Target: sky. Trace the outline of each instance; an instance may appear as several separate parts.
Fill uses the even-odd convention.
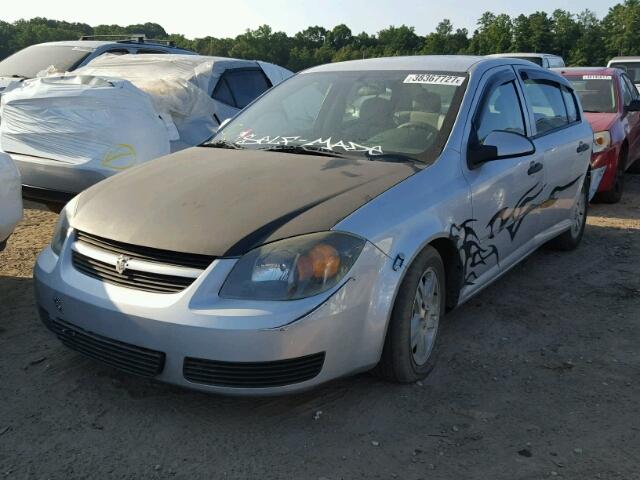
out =
[[[413,25],[419,35],[429,34],[442,19],[449,18],[456,28],[466,27],[472,33],[477,20],[483,12],[506,13],[512,16],[532,13],[537,10],[550,12],[559,7],[576,13],[588,8],[593,11],[601,18],[608,12],[609,8],[619,2],[608,0],[538,0],[531,2],[508,0],[496,0],[489,2],[470,0],[429,1],[425,0],[241,0],[183,0],[178,2],[163,0],[108,0],[104,2],[69,0],[29,0],[13,2],[2,9],[1,20],[11,22],[21,18],[27,19],[38,16],[53,19],[87,23],[91,25],[106,24],[124,25],[148,22],[154,22],[163,26],[168,33],[181,33],[190,38],[207,36],[222,37],[234,37],[249,28],[254,29],[263,24],[269,24],[275,31],[284,31],[291,35],[309,26],[318,25],[329,28],[341,23],[348,25],[355,34],[362,32],[375,33],[390,25]]]

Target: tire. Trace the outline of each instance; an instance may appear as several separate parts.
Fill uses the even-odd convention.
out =
[[[627,151],[626,147],[623,147],[616,165],[616,176],[614,186],[608,191],[598,193],[596,196],[597,201],[610,204],[617,203],[621,200],[624,189],[624,182],[625,168],[627,160]]]
[[[437,251],[429,245],[418,256],[409,268],[401,284],[393,308],[380,361],[373,373],[386,380],[399,383],[409,383],[425,378],[432,370],[437,360],[439,348],[439,332],[445,310],[445,272],[443,262]],[[414,309],[418,298],[426,298],[419,296],[419,285],[422,292],[426,292],[427,302],[432,304],[432,308],[425,308],[425,303]],[[435,282],[432,296],[429,295],[431,281]],[[421,344],[416,340],[422,340]]]
[[[640,159],[636,159],[632,165],[626,170],[630,173],[631,173],[635,174],[640,173]]]
[[[587,181],[582,184],[581,195],[574,206],[572,218],[573,223],[571,228],[549,242],[550,246],[555,249],[565,251],[573,250],[578,247],[582,239],[585,229],[589,203],[588,199],[589,193],[589,185]]]

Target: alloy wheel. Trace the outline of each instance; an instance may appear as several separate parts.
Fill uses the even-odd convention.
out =
[[[436,273],[433,268],[428,268],[421,277],[417,287],[414,299],[413,310],[411,321],[411,349],[413,359],[416,365],[420,366],[425,364],[428,360],[434,346],[439,324],[440,316],[440,289],[439,280]]]

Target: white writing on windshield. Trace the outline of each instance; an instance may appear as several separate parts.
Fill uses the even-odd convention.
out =
[[[325,138],[319,138],[312,140],[307,139],[300,136],[265,136],[259,137],[253,134],[248,134],[239,137],[235,143],[239,145],[282,145],[284,146],[293,145],[301,147],[320,147],[329,151],[333,151],[339,149],[349,152],[363,152],[373,156],[378,155],[383,155],[382,146],[366,146],[355,142],[342,140],[335,140],[331,137]]]

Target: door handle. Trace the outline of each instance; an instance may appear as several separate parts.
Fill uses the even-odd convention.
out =
[[[576,150],[577,153],[581,153],[589,149],[590,148],[589,144],[585,143],[581,141],[578,146]]]
[[[543,164],[539,162],[532,161],[529,166],[528,171],[527,170],[528,175],[532,175],[542,170],[543,168]]]

